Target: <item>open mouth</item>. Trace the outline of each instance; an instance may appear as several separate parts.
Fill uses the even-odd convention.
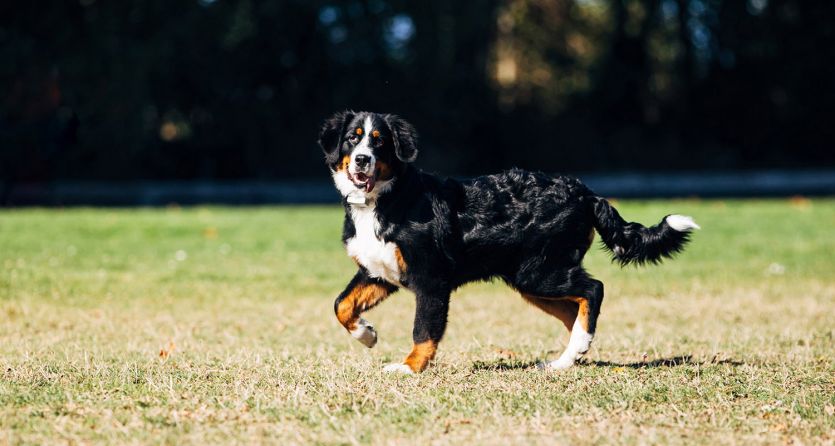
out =
[[[371,192],[375,186],[376,180],[376,169],[375,172],[370,176],[364,173],[359,172],[352,174],[348,171],[348,177],[358,189],[363,189],[367,193]]]

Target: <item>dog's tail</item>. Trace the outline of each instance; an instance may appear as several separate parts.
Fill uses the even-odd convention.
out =
[[[632,264],[658,263],[664,258],[670,258],[682,250],[689,240],[690,231],[700,228],[691,217],[680,215],[668,215],[657,225],[650,227],[646,227],[638,223],[626,222],[609,202],[602,197],[594,196],[592,205],[594,216],[594,226],[601,236],[605,244],[614,254],[614,259],[623,265]]]

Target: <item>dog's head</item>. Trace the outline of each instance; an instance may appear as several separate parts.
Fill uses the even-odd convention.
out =
[[[396,115],[364,112],[343,111],[335,114],[323,123],[318,141],[325,154],[325,160],[331,171],[337,187],[344,197],[355,191],[362,190],[367,195],[375,196],[385,191],[399,173],[403,172],[406,164],[414,161],[417,156],[417,135],[413,126]]]

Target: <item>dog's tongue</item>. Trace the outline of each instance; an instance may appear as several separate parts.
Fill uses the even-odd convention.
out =
[[[355,179],[358,187],[361,185],[358,183],[363,183],[362,185],[366,194],[372,191],[374,187],[376,182],[375,180],[375,176],[369,176],[363,173],[355,173]]]

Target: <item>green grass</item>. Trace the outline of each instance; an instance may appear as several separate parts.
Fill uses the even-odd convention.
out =
[[[473,284],[454,294],[449,328],[434,366],[420,376],[388,376],[380,371],[385,363],[399,360],[409,351],[414,298],[403,290],[366,316],[377,326],[381,342],[370,351],[352,339],[332,316],[332,302],[354,271],[340,244],[341,210],[334,207],[222,208],[131,210],[8,210],[0,212],[0,443],[156,443],[177,444],[330,443],[547,444],[729,444],[774,443],[831,444],[835,439],[835,200],[795,200],[771,201],[629,201],[616,204],[627,219],[653,224],[670,211],[693,215],[702,226],[684,255],[659,267],[618,269],[600,249],[589,252],[586,267],[607,285],[598,335],[585,364],[563,372],[539,372],[529,365],[558,355],[568,338],[560,323],[530,306],[501,284]]]

